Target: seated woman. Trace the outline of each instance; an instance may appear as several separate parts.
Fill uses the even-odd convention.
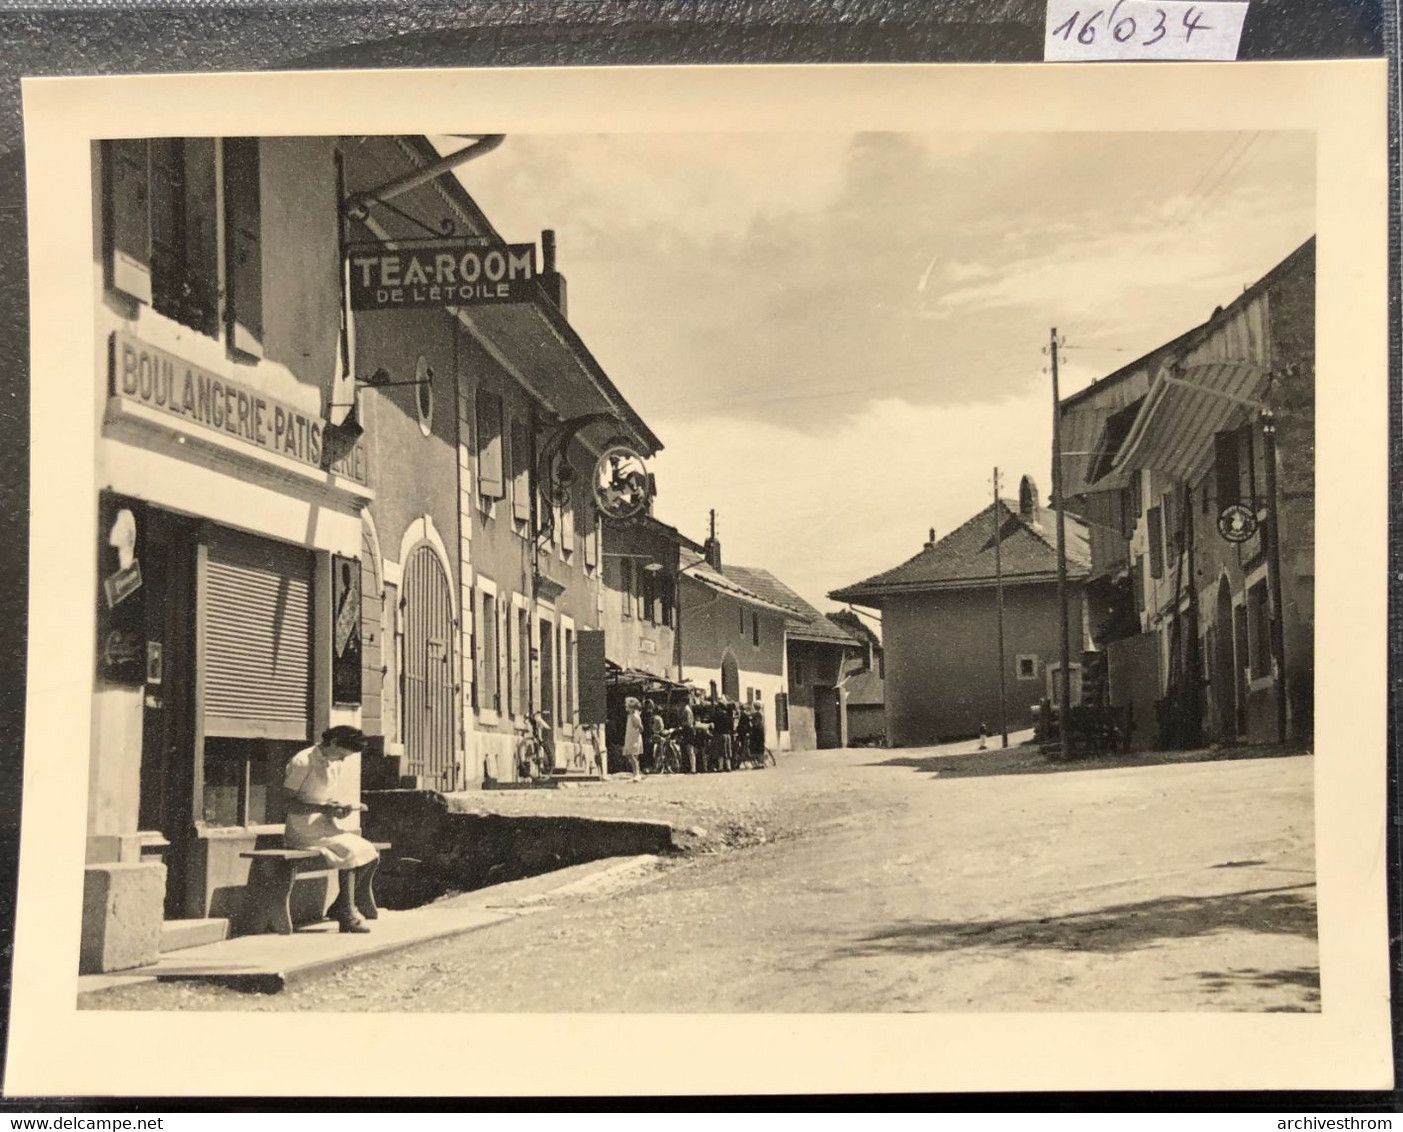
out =
[[[369,931],[357,902],[357,888],[361,890],[363,903],[380,856],[370,841],[342,826],[353,813],[366,811],[367,806],[345,800],[341,781],[344,759],[365,749],[365,735],[357,728],[343,725],[326,729],[319,744],[299,752],[288,762],[284,786],[289,796],[284,840],[288,848],[319,850],[329,865],[339,870],[339,894],[330,909],[331,916],[339,922],[342,933],[365,933]]]

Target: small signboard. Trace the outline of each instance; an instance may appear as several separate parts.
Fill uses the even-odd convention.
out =
[[[146,511],[139,501],[105,494],[101,497],[98,548],[99,599],[97,603],[97,676],[104,683],[141,686],[147,678],[145,593],[141,571],[141,560],[144,549]]]
[[[1230,543],[1245,543],[1255,535],[1258,529],[1258,518],[1250,507],[1240,504],[1231,504],[1223,509],[1218,518],[1218,529],[1221,536]]]
[[[459,237],[391,244],[356,244],[348,250],[351,309],[361,311],[468,306],[483,304],[531,301],[537,294],[534,243],[497,245],[484,238]]]

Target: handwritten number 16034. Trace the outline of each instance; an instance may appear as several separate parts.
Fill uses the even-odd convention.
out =
[[[1138,22],[1132,14],[1116,19],[1124,0],[1120,0],[1108,13],[1104,8],[1093,11],[1083,19],[1081,11],[1074,11],[1070,17],[1051,32],[1051,37],[1060,37],[1069,42],[1075,33],[1076,42],[1085,45],[1094,45],[1099,31],[1106,29],[1117,43],[1127,43],[1136,37],[1139,30]],[[1169,35],[1168,16],[1163,8],[1155,8],[1153,21],[1147,32],[1147,37],[1140,41],[1142,46],[1153,46]],[[1211,26],[1202,22],[1203,13],[1195,7],[1190,7],[1183,13],[1182,22],[1185,43],[1190,42],[1195,32],[1211,30]]]

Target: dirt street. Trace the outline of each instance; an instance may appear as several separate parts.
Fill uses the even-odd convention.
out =
[[[846,750],[783,755],[778,768],[712,776],[666,778],[480,800],[525,811],[547,805],[606,816],[659,817],[697,829],[694,851],[619,889],[561,896],[542,912],[380,958],[266,998],[191,984],[139,985],[85,997],[85,1008],[298,1010],[732,1012],[1318,1010],[1311,756],[1153,755],[1057,768],[1029,748],[975,753],[965,745],[916,751]]]

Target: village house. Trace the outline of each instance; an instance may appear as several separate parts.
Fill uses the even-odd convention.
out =
[[[788,750],[790,745],[789,697],[785,660],[785,625],[795,612],[788,606],[759,594],[737,579],[746,571],[722,564],[721,545],[712,528],[700,554],[683,547],[680,551],[680,651],[682,679],[712,699],[720,695],[740,704],[760,704],[764,717],[767,746],[775,750]]]
[[[764,568],[726,566],[726,575],[746,589],[790,611],[784,626],[784,639],[788,716],[788,748],[792,751],[838,748],[848,746],[847,695],[844,678],[848,660],[862,650],[858,641]]]
[[[1088,443],[1064,460],[1064,477],[1075,489],[1074,503],[1104,517],[1120,544],[1109,538],[1097,570],[1129,573],[1135,613],[1104,635],[1111,703],[1154,721],[1154,741],[1161,746],[1191,746],[1203,742],[1275,742],[1308,738],[1313,721],[1314,519],[1314,238],[1202,324],[1062,403],[1064,438],[1070,421]]]
[[[240,855],[283,828],[281,788],[286,760],[329,725],[361,723],[360,707],[336,687],[346,670],[332,661],[340,631],[336,605],[363,549],[363,517],[379,474],[363,445],[338,432],[327,417],[348,366],[341,271],[339,143],[333,139],[179,138],[105,141],[93,149],[95,354],[92,387],[96,405],[98,607],[81,960],[84,972],[130,968],[154,960],[158,950],[220,937],[236,912],[249,865]]]
[[[1059,699],[1061,674],[1060,615],[1057,584],[1056,513],[1040,505],[1035,482],[1024,476],[1016,504],[1001,498],[937,541],[935,531],[919,553],[899,566],[829,594],[832,599],[880,611],[886,663],[884,686],[886,738],[889,746],[926,745],[999,730],[1000,688],[996,543],[1001,566],[1004,616],[1004,682],[1009,730],[1034,726],[1040,701]],[[1082,655],[1090,641],[1089,623],[1092,613],[1082,590],[1090,565],[1087,525],[1075,515],[1065,514],[1069,620],[1071,629],[1071,702],[1082,700]]]
[[[605,598],[601,521],[590,485],[603,446],[621,441],[648,456],[661,446],[614,386],[567,320],[565,280],[556,269],[554,232],[542,232],[539,263],[534,245],[508,244],[448,167],[452,161],[419,137],[354,138],[345,145],[352,268],[364,258],[382,273],[387,251],[403,251],[390,278],[425,294],[399,303],[372,286],[353,318],[356,374],[388,374],[388,383],[361,386],[357,405],[373,454],[386,470],[367,515],[363,547],[366,730],[380,738],[386,781],[447,790],[518,780],[523,774],[522,751],[534,721],[549,730],[551,769],[598,770],[603,763]],[[500,274],[489,299],[444,292],[436,301],[425,264],[442,262],[459,275]],[[480,252],[427,254],[440,244],[425,231],[482,243]]]
[[[846,691],[848,746],[885,746],[885,707],[884,688],[885,662],[881,639],[854,609],[831,611],[825,616],[861,644],[861,653],[846,660],[841,685]]]

